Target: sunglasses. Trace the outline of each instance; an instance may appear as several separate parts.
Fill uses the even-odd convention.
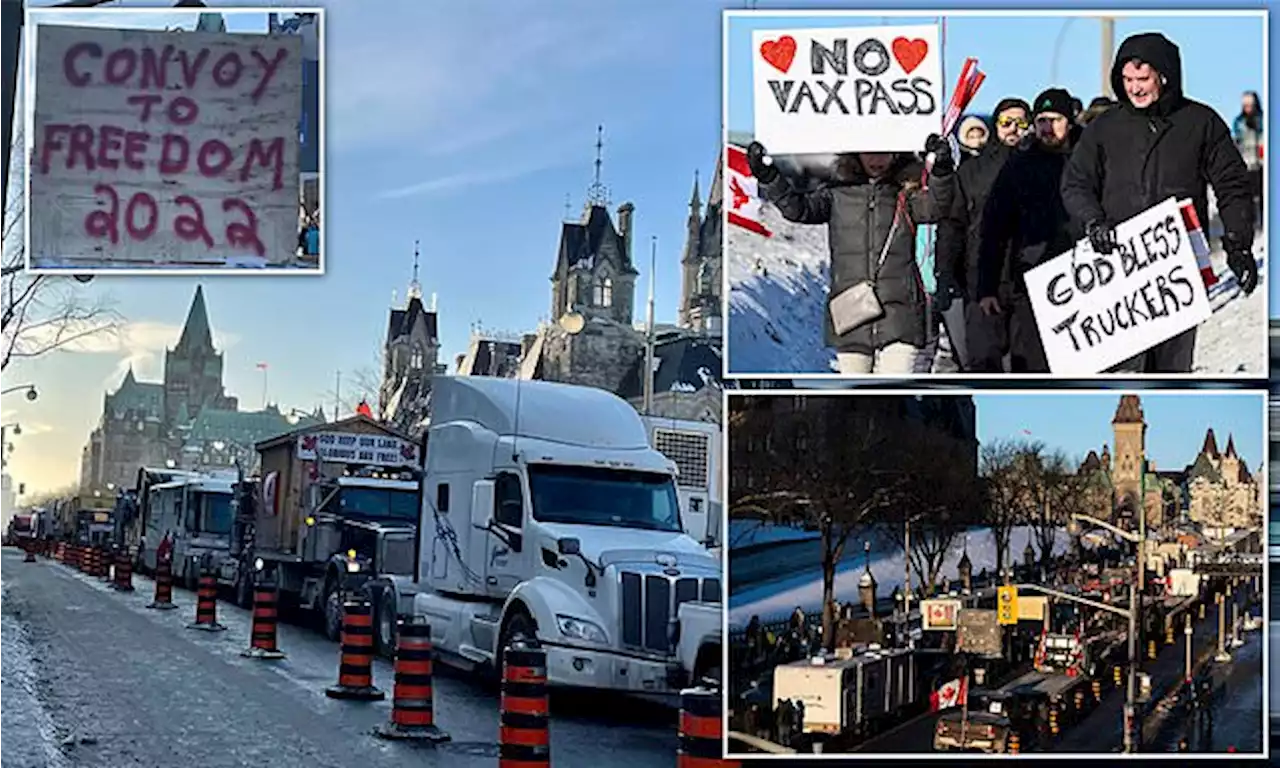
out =
[[[1005,116],[1003,116],[998,119],[997,124],[999,128],[1007,128],[1014,126],[1021,130],[1027,129],[1030,125],[1028,121],[1024,119]]]

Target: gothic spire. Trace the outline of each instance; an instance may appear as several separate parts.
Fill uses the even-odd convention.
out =
[[[699,172],[695,170],[693,186],[690,201],[691,216],[700,216],[701,200],[699,178]]]
[[[1228,443],[1225,452],[1225,457],[1234,459],[1238,458],[1234,444],[1233,434],[1229,434]]]
[[[213,349],[213,343],[202,286],[198,285],[177,346],[174,350]]]
[[[1206,433],[1203,445],[1202,446],[1201,453],[1215,459],[1219,457],[1219,451],[1217,446],[1216,439],[1213,429],[1209,428]]]
[[[592,185],[588,188],[587,199],[587,207],[607,207],[609,203],[609,195],[608,190],[602,182],[603,144],[603,126],[598,124],[597,129],[596,154],[594,162],[594,175]]]
[[[414,298],[421,298],[421,286],[419,280],[419,262],[420,256],[419,245],[419,241],[415,240],[413,262],[412,279],[408,287],[407,298],[411,300]]]

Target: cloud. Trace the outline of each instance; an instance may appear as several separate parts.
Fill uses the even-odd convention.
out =
[[[431,179],[418,183],[385,191],[377,195],[381,199],[398,199],[407,197],[437,194],[444,192],[455,192],[462,189],[510,181],[530,175],[555,166],[559,162],[544,162],[530,165],[497,167],[484,170],[466,171]]]
[[[85,344],[75,346],[67,351],[92,354],[108,354],[121,355],[113,372],[104,383],[113,388],[131,367],[141,379],[157,379],[163,374],[163,353],[176,344],[181,335],[182,326],[178,325],[146,321],[125,324],[118,332],[91,337]],[[214,347],[223,352],[239,342],[238,335],[214,331]]]

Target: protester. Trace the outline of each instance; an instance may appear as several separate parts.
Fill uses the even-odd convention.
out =
[[[1158,32],[1130,36],[1120,46],[1111,71],[1111,84],[1123,103],[1093,119],[1073,153],[1061,183],[1065,208],[1083,228],[1095,251],[1107,255],[1117,248],[1114,226],[1172,197],[1192,199],[1200,221],[1208,222],[1207,185],[1213,185],[1223,226],[1223,245],[1229,266],[1246,295],[1257,287],[1258,269],[1252,250],[1254,231],[1253,196],[1245,166],[1224,121],[1210,107],[1185,97],[1179,48]],[[1195,339],[1193,328],[1119,364],[1112,371],[1131,373],[1184,373],[1192,371]]]
[[[967,371],[983,373],[1003,372],[1003,359],[1008,350],[1008,324],[1004,316],[987,316],[977,310],[978,258],[982,216],[990,189],[1005,162],[1029,127],[1030,106],[1019,98],[1006,98],[997,103],[993,116],[995,140],[987,142],[980,156],[971,162],[962,163],[953,176],[938,178],[936,168],[930,188],[935,207],[941,214],[938,222],[935,270],[937,302],[946,319],[949,336],[961,367]],[[956,301],[960,307],[951,309]]]
[[[1025,272],[1071,248],[1075,241],[1059,189],[1070,151],[1073,106],[1070,94],[1064,89],[1050,88],[1034,100],[1034,131],[1029,145],[1010,156],[995,181],[986,204],[981,229],[977,292],[981,312],[989,317],[1007,315],[1011,373],[1044,373],[1050,371],[1024,281]],[[1002,300],[1001,287],[1011,277],[1012,291],[1006,289]]]
[[[981,117],[971,115],[963,118],[956,133],[960,149],[960,164],[962,165],[969,160],[978,158],[989,139],[989,129],[987,124]]]
[[[1092,122],[1092,121],[1112,107],[1117,103],[1106,96],[1100,96],[1093,99],[1088,106],[1076,119],[1077,124],[1084,128]]]
[[[747,147],[747,161],[765,196],[791,222],[828,226],[830,261],[830,289],[825,322],[827,343],[836,349],[839,372],[846,374],[886,373],[911,374],[926,342],[927,304],[916,263],[916,225],[934,221],[929,196],[920,186],[924,168],[913,154],[861,153],[841,157],[835,180],[814,189],[802,189],[797,182],[779,173],[763,145],[755,141]],[[952,169],[950,152],[941,152],[934,171],[945,175]],[[845,311],[855,303],[859,312]]]
[[[1254,91],[1247,91],[1242,96],[1241,112],[1234,121],[1233,130],[1234,139],[1244,161],[1249,175],[1255,201],[1255,211],[1258,221],[1262,218],[1263,181],[1262,172],[1264,161],[1264,123],[1262,106],[1258,94]]]

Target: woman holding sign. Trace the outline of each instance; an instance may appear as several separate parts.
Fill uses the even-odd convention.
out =
[[[927,309],[925,292],[916,264],[916,224],[934,222],[933,205],[921,186],[922,164],[911,154],[863,153],[841,156],[835,181],[813,190],[802,190],[776,169],[762,144],[754,141],[747,149],[747,160],[764,194],[787,220],[802,224],[827,225],[830,257],[830,290],[825,321],[827,343],[836,349],[840,374],[911,374],[927,340]],[[950,153],[943,152],[934,168],[951,163]]]

